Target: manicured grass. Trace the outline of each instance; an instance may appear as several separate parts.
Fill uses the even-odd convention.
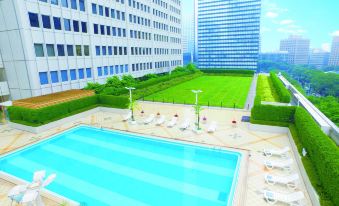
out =
[[[271,102],[279,102],[279,97],[277,93],[269,76],[264,75],[260,75],[258,76],[257,89],[257,93],[261,98],[262,101]]]
[[[191,91],[201,89],[203,92],[199,94],[199,103],[202,105],[218,106],[229,107],[233,107],[235,102],[236,108],[244,108],[247,97],[251,83],[253,77],[245,77],[223,76],[202,76],[178,85],[169,88],[165,90],[158,92],[146,97],[143,99],[150,101],[177,103],[184,104],[195,104],[195,94]]]

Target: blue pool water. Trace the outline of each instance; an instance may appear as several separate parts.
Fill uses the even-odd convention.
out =
[[[46,170],[48,174],[56,172],[57,178],[47,189],[88,206],[102,206],[106,205],[123,206],[177,206],[182,205],[195,206],[226,206],[232,205],[233,195],[237,181],[238,167],[241,157],[240,153],[221,150],[217,150],[185,144],[159,140],[128,133],[103,130],[85,126],[81,126],[62,133],[50,139],[0,158],[0,170],[25,180],[31,181],[33,172],[37,170]]]

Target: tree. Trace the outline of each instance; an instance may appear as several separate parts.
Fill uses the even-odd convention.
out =
[[[106,87],[115,87],[117,88],[122,87],[122,84],[118,76],[111,76],[113,77],[108,77],[106,81]]]
[[[201,129],[200,126],[200,113],[203,109],[201,105],[197,104],[193,106],[196,116],[197,117],[195,125],[198,127],[195,129],[199,130]]]
[[[122,87],[134,87],[137,83],[137,81],[130,75],[123,75],[121,79],[121,83]]]

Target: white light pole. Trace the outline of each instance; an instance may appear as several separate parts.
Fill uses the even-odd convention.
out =
[[[129,97],[130,101],[130,107],[132,115],[132,118],[131,116],[133,122],[134,120],[133,108],[132,101],[132,90],[136,89],[133,87],[125,87],[128,91],[129,89],[130,99]]]
[[[198,108],[198,94],[202,92],[201,90],[192,90],[193,94],[194,92],[196,96],[195,109],[195,111],[197,116],[197,120],[196,124],[197,128],[197,132],[199,131],[200,127],[199,128],[200,112],[200,108]]]

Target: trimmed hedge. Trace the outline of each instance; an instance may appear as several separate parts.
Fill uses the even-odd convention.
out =
[[[339,192],[338,188],[339,184],[339,150],[335,143],[326,135],[325,135],[317,124],[304,108],[299,107],[296,110],[294,118],[295,118],[295,123],[299,138],[302,144],[306,149],[309,157],[317,173],[320,180],[325,191],[331,198],[334,204],[335,205],[339,205]]]
[[[104,95],[93,95],[95,96],[86,97],[79,99],[38,109],[32,109],[21,107],[13,106],[8,108],[8,110],[10,121],[26,125],[33,126],[38,126],[46,124],[69,116],[94,108],[100,105],[117,108],[127,108],[129,101],[127,97],[120,97]]]
[[[222,69],[202,69],[199,71],[201,71],[207,75],[227,76],[239,76],[252,77],[254,75],[255,71],[251,70],[240,70]]]
[[[254,107],[252,108],[251,113],[251,120],[255,121],[256,120],[270,122],[289,123],[294,121],[294,115],[296,108],[297,107],[291,106],[283,106],[263,105],[259,105],[257,102],[260,100],[256,98]]]
[[[285,87],[281,81],[274,72],[270,72],[270,77],[272,81],[273,85],[275,88],[280,100],[280,102],[286,103],[290,103],[291,99],[291,96],[289,92]]]

